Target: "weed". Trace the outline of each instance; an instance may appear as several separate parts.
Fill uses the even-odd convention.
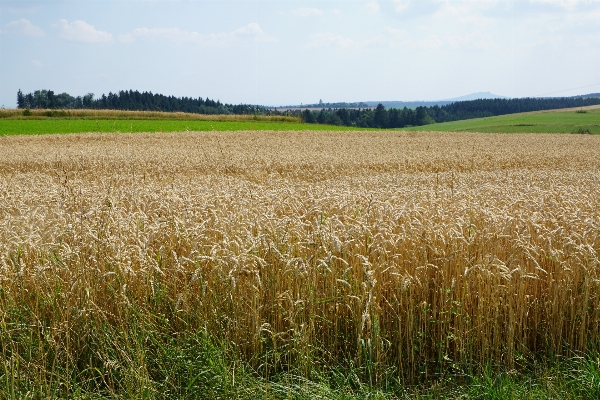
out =
[[[578,134],[592,134],[592,132],[588,129],[590,128],[579,128],[575,130],[571,133]]]

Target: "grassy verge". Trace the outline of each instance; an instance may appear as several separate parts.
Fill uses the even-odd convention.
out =
[[[470,132],[493,133],[578,133],[588,132],[594,134],[600,134],[600,107],[589,107],[582,110],[553,110],[541,112],[525,113],[458,121],[408,128],[413,131]]]
[[[264,354],[257,370],[241,359],[234,346],[210,336],[204,330],[194,331],[187,328],[189,315],[169,318],[159,312],[153,314],[137,306],[125,307],[120,314],[128,319],[127,325],[113,326],[97,314],[81,332],[83,338],[71,337],[72,348],[85,341],[79,352],[70,354],[68,340],[62,343],[56,339],[67,339],[58,332],[45,332],[39,329],[39,323],[31,318],[33,311],[15,304],[10,310],[12,318],[19,317],[20,323],[2,324],[0,352],[4,360],[0,369],[0,398],[30,399],[39,398],[132,398],[155,399],[181,398],[234,399],[432,399],[452,398],[477,399],[600,399],[600,359],[599,355],[576,356],[533,361],[523,360],[518,369],[484,366],[462,371],[450,367],[421,382],[405,383],[392,371],[374,383],[367,367],[323,364],[320,360],[311,360],[312,369],[297,368],[279,369],[269,361],[278,354]],[[19,343],[27,348],[15,348]]]

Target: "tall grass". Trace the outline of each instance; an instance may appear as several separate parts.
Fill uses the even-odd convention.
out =
[[[300,123],[299,117],[285,116],[247,115],[233,115],[219,114],[213,115],[179,112],[143,111],[109,110],[79,109],[54,110],[52,109],[33,109],[29,110],[15,109],[0,109],[0,118],[17,119],[42,119],[51,118],[74,119],[123,119],[161,120],[165,119],[172,120],[199,120],[222,121],[262,121],[287,122]]]
[[[4,393],[21,390],[48,396],[74,396],[87,391],[130,397],[154,397],[202,385],[226,392],[236,387],[236,360],[239,378],[262,377],[265,382],[292,372],[300,380],[328,370],[342,370],[349,382],[361,382],[372,387],[466,376],[483,371],[511,371],[536,360],[597,354],[600,349],[600,140],[590,136],[438,134],[430,133],[213,132],[151,135],[80,135],[0,138],[0,351],[4,360],[0,372]]]

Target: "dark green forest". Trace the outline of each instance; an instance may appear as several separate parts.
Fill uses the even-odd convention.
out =
[[[439,107],[438,106],[428,107],[426,112],[437,122],[445,122],[518,113],[536,111],[587,106],[600,104],[600,97],[561,97],[559,98],[524,98],[502,99],[482,99],[466,101],[461,101]]]
[[[455,102],[447,105],[427,107],[418,107],[414,110],[406,108],[400,109],[392,108],[386,109],[381,103],[374,109],[365,109],[361,110],[353,109],[324,109],[318,112],[307,110],[302,111],[301,116],[306,123],[319,123],[362,127],[385,128],[400,128],[469,119],[496,116],[516,113],[566,108],[580,107],[600,104],[600,96],[598,97],[530,98],[508,99],[484,99]]]
[[[37,90],[32,93],[24,94],[19,90],[17,94],[17,107],[23,109],[101,109],[143,111],[183,112],[201,114],[270,114],[270,109],[262,106],[243,104],[235,105],[222,103],[218,100],[199,98],[167,96],[150,92],[142,92],[130,90],[111,93],[95,98],[93,92],[83,96],[73,97],[67,93],[56,94],[50,90]]]
[[[237,114],[288,115],[297,116],[307,123],[315,123],[373,128],[399,128],[445,122],[526,112],[565,108],[581,107],[600,104],[600,96],[587,96],[544,98],[482,99],[456,102],[440,106],[422,106],[415,109],[405,108],[385,108],[381,103],[375,108],[324,108],[319,111],[303,110],[292,110],[280,111],[266,106],[242,104],[236,105],[223,103],[206,98],[178,97],[155,94],[151,92],[121,91],[96,98],[90,93],[84,96],[73,97],[67,93],[56,94],[50,90],[38,90],[32,93],[24,94],[19,90],[17,94],[18,108],[81,109],[102,109],[146,111],[183,112],[201,114]]]

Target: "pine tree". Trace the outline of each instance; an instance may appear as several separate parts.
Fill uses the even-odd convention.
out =
[[[26,108],[26,102],[25,97],[20,89],[19,88],[17,95],[17,108]]]
[[[380,103],[379,103],[375,110],[373,118],[374,123],[377,127],[382,128],[387,128],[389,123],[388,113],[387,112],[384,106]]]

